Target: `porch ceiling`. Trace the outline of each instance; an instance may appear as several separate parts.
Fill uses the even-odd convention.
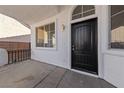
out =
[[[27,26],[31,26],[30,25],[42,20],[48,18],[48,17],[56,15],[56,14],[62,10],[64,6],[50,5],[1,5],[0,8],[0,13],[1,13],[3,14],[14,18],[22,23]]]

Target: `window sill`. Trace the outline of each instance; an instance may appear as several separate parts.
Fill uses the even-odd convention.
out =
[[[121,56],[124,57],[124,49],[108,49],[103,53],[106,54],[117,56]]]
[[[36,49],[43,50],[52,50],[56,51],[58,49],[56,48],[52,48],[40,47],[35,47]]]

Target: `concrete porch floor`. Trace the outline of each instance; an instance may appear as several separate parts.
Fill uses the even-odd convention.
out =
[[[40,88],[57,88],[55,87],[64,88],[113,88],[115,87],[105,81],[101,79],[81,74],[62,68],[47,64],[32,60],[28,60],[28,61],[21,62],[14,64],[9,65],[1,67],[0,68],[0,87],[13,88],[35,88],[33,87]]]

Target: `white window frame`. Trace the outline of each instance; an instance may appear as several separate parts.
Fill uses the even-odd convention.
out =
[[[43,23],[42,21],[41,25],[37,25],[35,28],[35,45],[36,49],[51,50],[57,50],[57,20],[52,21],[54,20],[46,22]],[[55,36],[56,42],[55,40],[56,44],[55,47],[40,47],[36,45],[37,43],[36,38],[37,40],[36,33],[36,28],[42,26],[49,24],[52,24],[50,23],[55,23]]]
[[[124,49],[118,48],[112,48],[111,45],[111,32],[112,28],[111,30],[112,25],[112,21],[111,12],[111,6],[112,5],[108,6],[108,10],[109,14],[108,12],[109,16],[109,26],[108,39],[108,49],[115,50],[121,50],[119,51],[123,50],[124,50]],[[114,14],[115,16],[124,12],[124,10],[122,11],[121,11],[118,13]]]
[[[83,11],[83,6],[85,5],[82,5],[82,9],[81,13],[78,13],[73,15],[73,11],[72,14],[72,18],[71,19],[72,21],[75,20],[86,17],[91,16],[95,14],[96,14],[96,10],[94,5],[93,4],[94,8],[94,9],[86,10],[88,11]],[[73,17],[79,15],[80,14],[84,15],[83,14],[94,10],[95,12],[95,13],[87,16],[83,16],[79,18],[73,19]],[[76,8],[76,7],[75,6],[75,8]],[[75,9],[74,8],[74,10],[75,10]]]

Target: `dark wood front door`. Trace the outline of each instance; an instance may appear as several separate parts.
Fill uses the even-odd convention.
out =
[[[72,68],[75,69],[81,70],[92,73],[97,74],[98,72],[97,54],[97,19],[90,19],[92,20],[82,21],[84,22],[75,23],[71,25],[72,31],[72,43],[71,47],[72,51]]]

